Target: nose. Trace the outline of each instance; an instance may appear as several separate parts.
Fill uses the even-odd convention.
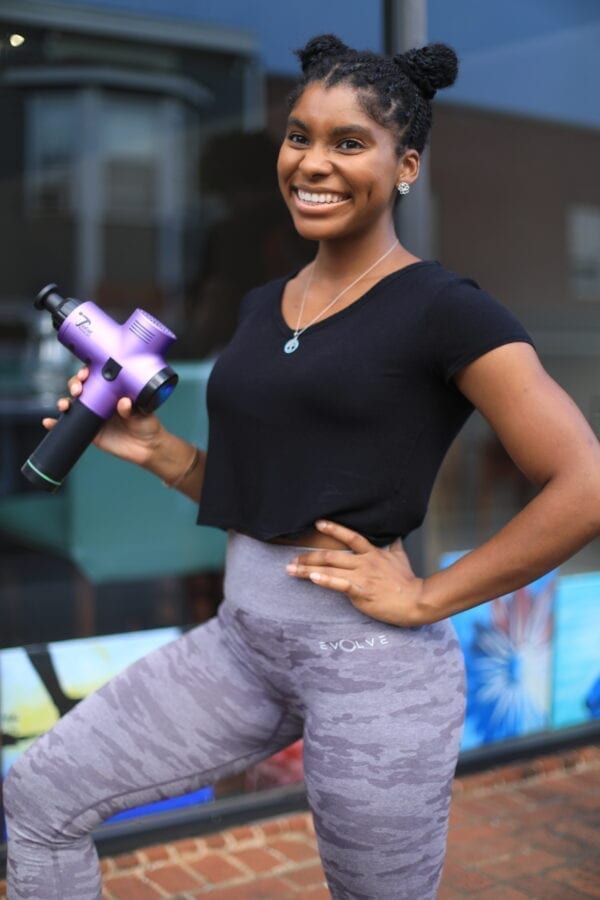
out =
[[[323,175],[327,175],[331,173],[333,166],[331,161],[327,154],[326,150],[317,143],[305,148],[303,155],[298,168],[306,177],[313,178]]]

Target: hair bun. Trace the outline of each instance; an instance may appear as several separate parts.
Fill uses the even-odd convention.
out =
[[[303,73],[318,61],[328,56],[343,54],[349,49],[336,35],[330,34],[324,34],[313,38],[302,48],[295,51],[299,59]]]
[[[442,43],[433,43],[420,48],[409,50],[394,57],[394,61],[401,69],[414,83],[426,99],[432,100],[438,90],[452,85],[456,79],[458,71],[458,59],[454,49]]]

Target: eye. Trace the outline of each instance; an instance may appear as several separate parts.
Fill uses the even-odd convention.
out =
[[[303,144],[308,140],[305,136],[300,133],[296,132],[290,132],[287,136],[287,140],[292,143],[297,144]]]
[[[340,142],[339,148],[345,151],[349,151],[360,150],[364,149],[364,145],[356,139],[348,138]]]

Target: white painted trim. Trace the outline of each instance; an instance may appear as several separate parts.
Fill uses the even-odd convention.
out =
[[[104,257],[104,248],[102,223],[103,213],[103,194],[101,189],[100,138],[98,131],[100,124],[101,93],[96,87],[86,86],[81,91],[79,95],[81,114],[81,130],[79,151],[77,161],[77,184],[75,201],[76,231],[76,257],[75,296],[94,300]]]
[[[64,30],[129,39],[135,41],[150,41],[155,43],[207,49],[244,55],[251,55],[257,52],[257,39],[251,32],[180,19],[142,15],[135,15],[117,10],[102,10],[79,6],[45,2],[41,0],[2,0],[0,8],[0,20],[38,27],[60,28]]]
[[[183,241],[185,197],[184,120],[184,108],[175,98],[163,98],[159,105],[160,126],[160,140],[158,182],[158,225],[159,235],[156,268],[156,280],[163,290],[169,310],[169,314],[175,322],[181,320],[183,312]]]
[[[195,106],[203,107],[210,104],[214,99],[214,93],[191,79],[180,76],[130,71],[116,67],[90,66],[26,66],[11,68],[0,74],[0,83],[11,86],[30,87],[74,87],[78,89],[83,86],[108,87],[131,90],[146,91],[173,96],[186,100]]]
[[[248,61],[244,67],[243,86],[243,128],[248,131],[260,130],[266,128],[266,98],[265,75],[263,67],[256,61]]]

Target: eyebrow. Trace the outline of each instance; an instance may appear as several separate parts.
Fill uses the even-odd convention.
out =
[[[367,138],[372,138],[372,132],[363,125],[350,123],[346,125],[336,126],[330,130],[331,137],[339,137],[350,133],[355,134],[359,134]],[[306,131],[310,131],[309,126],[295,116],[291,116],[288,120],[288,126],[293,126],[298,127]]]

